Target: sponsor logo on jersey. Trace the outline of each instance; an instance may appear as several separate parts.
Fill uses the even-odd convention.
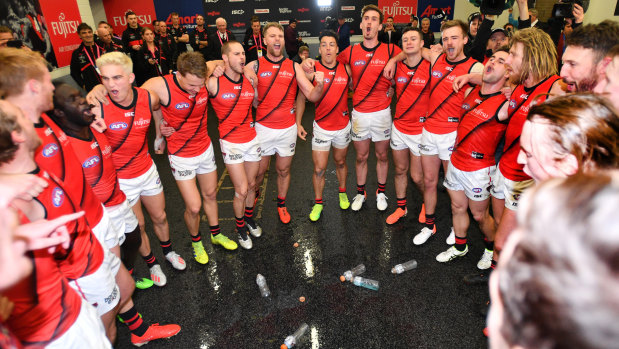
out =
[[[261,72],[260,77],[268,77],[272,75],[272,72],[268,71],[262,73]]]
[[[222,95],[222,98],[225,99],[231,99],[236,98],[236,94],[232,93],[226,93]]]
[[[242,86],[238,85],[237,85],[233,87],[233,89],[238,90],[242,89]]]
[[[191,106],[188,103],[184,102],[180,103],[179,103],[175,105],[175,108],[178,110],[182,110],[187,109]]]
[[[139,119],[134,121],[134,126],[140,127],[145,126],[149,126],[150,124],[150,119]]]
[[[59,207],[63,204],[64,200],[64,192],[61,188],[57,187],[55,187],[52,191],[52,202],[55,207]]]
[[[463,104],[462,108],[466,110],[468,110],[472,107],[468,104],[466,103],[464,104]]]
[[[53,156],[57,154],[60,149],[58,145],[55,143],[51,143],[47,145],[42,149],[42,154],[43,156],[48,158]]]
[[[85,168],[90,168],[95,166],[100,162],[100,158],[97,156],[92,156],[84,161],[82,165],[84,169]]]
[[[327,78],[324,78],[324,83],[328,83],[332,80],[331,79]]]
[[[362,60],[358,60],[354,62],[353,65],[356,66],[364,66],[366,63],[366,61]]]
[[[409,80],[405,77],[400,77],[397,79],[397,83],[405,83]]]
[[[481,193],[482,191],[482,189],[480,188],[474,188],[471,190],[475,193]]]
[[[196,104],[199,105],[200,105],[204,103],[208,100],[208,97],[203,97],[199,98],[197,101],[196,99]]]
[[[513,99],[511,99],[509,103],[509,108],[511,109],[515,109],[517,106],[517,104],[515,100]]]
[[[440,78],[444,75],[439,71],[433,71],[432,74],[433,77],[436,78]]]
[[[110,130],[122,130],[127,129],[128,126],[127,123],[123,122],[115,122],[109,125]]]

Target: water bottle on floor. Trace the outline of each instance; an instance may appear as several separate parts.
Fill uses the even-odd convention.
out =
[[[256,282],[259,288],[262,297],[267,297],[270,295],[270,291],[267,285],[265,277],[261,274],[258,274],[256,278]]]
[[[291,348],[297,344],[299,343],[300,337],[302,337],[307,331],[309,327],[307,323],[303,323],[294,333],[295,334],[290,335],[285,339],[284,344],[281,345],[280,349],[287,349]]]
[[[366,278],[364,278],[359,276],[355,276],[353,279],[353,284],[357,286],[363,287],[371,290],[378,291],[379,287],[379,281]]]
[[[403,263],[395,265],[391,270],[393,274],[400,274],[406,271],[414,269],[417,267],[417,261],[415,260],[410,260],[410,261]]]
[[[348,271],[344,272],[343,276],[339,277],[342,282],[347,281],[351,282],[355,276],[359,275],[365,272],[366,268],[364,264],[359,264],[359,265]]]

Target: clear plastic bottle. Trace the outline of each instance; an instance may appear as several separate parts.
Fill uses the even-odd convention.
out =
[[[410,260],[410,261],[403,263],[395,265],[391,270],[393,274],[400,274],[406,271],[414,269],[417,267],[417,261],[415,260]]]
[[[359,276],[355,276],[353,280],[354,285],[362,287],[376,291],[378,291],[379,287],[379,281],[366,278],[364,278]]]
[[[303,323],[294,333],[294,334],[288,336],[280,347],[280,349],[287,349],[291,348],[297,344],[298,344],[300,339],[307,331],[309,327],[307,323]]]
[[[262,297],[267,297],[270,295],[270,291],[267,285],[265,277],[261,274],[257,274],[256,281],[257,284],[261,293]]]
[[[346,271],[343,275],[343,279],[342,281],[342,277],[340,278],[342,282],[343,281],[347,281],[351,282],[355,276],[359,275],[365,272],[366,268],[364,264],[359,264],[359,265],[350,270]]]

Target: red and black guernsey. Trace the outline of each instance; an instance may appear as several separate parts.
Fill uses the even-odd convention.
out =
[[[131,104],[126,107],[119,105],[107,96],[109,103],[107,105],[101,104],[102,117],[106,120],[107,129],[104,133],[112,148],[112,157],[117,173],[117,177],[123,179],[129,179],[138,177],[146,172],[151,168],[153,161],[148,151],[147,138],[147,134],[152,118],[152,113],[150,95],[148,91],[140,88],[133,88],[133,99]]]
[[[7,297],[15,306],[7,320],[7,324],[12,333],[20,339],[26,347],[44,347],[64,334],[75,322],[79,316],[82,299],[69,285],[67,279],[63,276],[53,255],[49,254],[46,249],[34,250],[25,254],[30,260],[33,267],[32,273],[10,288],[2,291],[3,296]],[[27,223],[25,216],[21,224]]]
[[[71,134],[67,134],[71,143],[75,151],[76,156],[81,164],[82,170],[88,183],[104,206],[111,207],[118,205],[124,202],[126,198],[125,194],[121,191],[117,177],[116,170],[112,157],[112,148],[104,134],[89,129],[89,137],[85,140]]]
[[[164,77],[164,79],[168,93],[168,105],[162,105],[162,111],[163,117],[167,124],[175,129],[175,132],[167,138],[167,142],[168,154],[188,158],[197,156],[205,152],[211,144],[207,131],[207,116],[208,92],[203,85],[196,96],[190,94],[181,88],[175,74],[169,74]]]
[[[452,62],[448,61],[445,54],[441,54],[432,67],[430,99],[430,106],[428,112],[428,116],[424,124],[424,128],[429,132],[436,134],[446,134],[456,131],[462,111],[462,104],[464,100],[465,92],[465,88],[460,89],[458,93],[454,92],[453,85],[453,81],[459,76],[470,73],[472,68],[477,61],[469,57],[457,62]]]
[[[410,135],[418,135],[422,133],[423,125],[428,113],[430,94],[430,63],[426,60],[422,59],[415,67],[411,67],[402,62],[397,63],[396,73],[394,78],[396,83],[396,110],[394,120],[394,124],[398,131]]]
[[[55,254],[54,256],[63,275],[69,280],[75,280],[93,273],[100,267],[103,261],[104,251],[101,245],[93,233],[84,216],[65,224],[70,236],[70,244],[69,248]],[[45,208],[45,219],[51,220],[65,215],[74,213],[81,210],[72,196],[65,189],[63,183],[52,174],[47,173],[37,169],[34,174],[46,180],[48,185],[35,199]]]
[[[330,131],[340,130],[346,127],[349,122],[348,99],[348,83],[350,78],[346,70],[345,65],[336,62],[334,68],[328,68],[317,61],[315,64],[315,71],[320,71],[324,73],[324,81],[322,97],[315,104],[316,108],[315,113],[315,121],[322,129]]]
[[[457,129],[457,136],[453,152],[450,159],[455,168],[468,172],[480,170],[495,165],[495,153],[499,142],[503,136],[507,127],[508,120],[502,121],[498,120],[498,115],[499,111],[507,101],[501,92],[485,95],[481,93],[481,87],[477,86],[467,97],[462,105],[463,115]]]
[[[54,175],[63,182],[67,191],[75,198],[79,205],[85,212],[86,219],[91,227],[95,227],[101,220],[104,213],[101,203],[86,180],[85,176],[81,169],[81,165],[76,156],[73,148],[66,134],[47,115],[42,114],[39,122],[34,125],[38,135],[42,142],[35,152],[35,161],[40,168],[45,171]]]
[[[394,44],[379,43],[375,48],[367,48],[360,43],[349,47],[339,53],[337,59],[340,63],[349,65],[351,69],[354,93],[353,96],[353,107],[355,111],[366,113],[374,112],[386,109],[391,104],[391,99],[388,95],[388,91],[391,86],[391,82],[383,76],[383,70],[389,60],[394,56],[400,53],[401,49]]]
[[[282,129],[287,128],[295,124],[295,104],[298,88],[294,66],[294,62],[286,57],[277,62],[271,61],[265,55],[256,61],[257,66],[258,92],[258,106],[256,110],[256,121],[262,125],[274,129]]]
[[[517,159],[520,148],[520,137],[524,123],[527,117],[532,101],[541,102],[547,99],[548,94],[551,90],[554,83],[562,78],[556,75],[552,75],[538,83],[537,85],[527,88],[522,84],[517,86],[512,93],[510,98],[508,112],[510,116],[510,120],[505,135],[505,142],[504,151],[499,164],[499,168],[504,177],[513,181],[524,181],[532,178],[523,171],[523,165],[517,163]]]
[[[239,81],[233,81],[225,74],[217,78],[217,91],[211,97],[211,103],[219,121],[219,131],[220,139],[233,143],[247,143],[256,137],[255,129],[251,126],[252,118],[251,109],[255,94],[254,89],[250,81],[241,74]]]

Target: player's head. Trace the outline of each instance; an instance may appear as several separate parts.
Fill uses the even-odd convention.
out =
[[[199,14],[196,14],[195,19],[197,27],[198,26],[203,26],[205,24],[205,20],[203,15]]]
[[[384,18],[382,11],[375,5],[371,4],[363,7],[361,14],[361,20],[360,27],[362,31],[363,38],[367,40],[372,40],[376,38],[380,30],[382,30],[382,25]]]
[[[321,57],[321,61],[326,64],[330,65],[334,64],[337,57],[337,53],[339,52],[339,48],[337,42],[338,35],[334,31],[330,30],[326,30],[320,33],[319,40],[319,53]]]
[[[275,57],[280,57],[283,55],[284,37],[284,32],[283,28],[279,23],[275,22],[269,22],[264,26],[263,31],[264,41],[267,47],[267,52],[271,55]]]
[[[104,27],[99,27],[97,30],[97,34],[101,41],[106,45],[108,45],[112,43],[112,36],[108,29]]]
[[[15,158],[17,152],[21,146],[25,146],[30,151],[34,151],[39,146],[41,142],[35,130],[32,122],[25,117],[20,109],[11,103],[0,99],[0,165],[10,162]]]
[[[96,63],[101,73],[101,80],[107,91],[110,98],[117,103],[124,102],[129,95],[132,88],[132,84],[135,78],[135,77],[132,71],[133,65],[132,60],[126,55],[120,52],[111,52],[103,55],[97,59]]]
[[[243,74],[243,69],[245,65],[246,59],[245,52],[243,46],[237,41],[232,40],[225,43],[222,47],[222,58],[224,61],[226,68],[229,68],[236,73]]]
[[[49,115],[63,128],[69,128],[74,130],[90,126],[96,117],[92,112],[92,107],[81,94],[79,90],[65,83],[57,84],[54,94],[54,109]]]
[[[597,24],[589,24],[577,27],[571,34],[567,36],[566,47],[565,51],[562,56],[563,65],[560,72],[561,76],[566,83],[569,91],[576,92],[581,92],[592,91],[596,84],[604,78],[604,73],[606,65],[608,61],[604,59],[606,55],[611,48],[619,43],[619,23],[613,21],[607,20]]]
[[[77,32],[80,38],[85,45],[92,45],[94,42],[94,36],[92,28],[87,24],[85,23],[80,23],[77,27]]]
[[[138,18],[136,14],[132,11],[129,11],[125,13],[125,15],[128,27],[133,28],[138,28]]]
[[[537,82],[557,73],[557,54],[556,47],[548,34],[537,28],[526,28],[515,32],[510,43],[510,53],[507,63],[510,74],[510,80],[515,84],[522,84],[529,78]]]
[[[206,75],[206,63],[203,55],[198,52],[185,52],[180,55],[177,60],[177,68],[178,72],[177,79],[183,89],[193,95],[196,95],[204,86]]]
[[[592,94],[575,94],[553,98],[534,106],[530,110],[521,135],[520,142],[521,151],[518,157],[518,162],[524,165],[524,171],[537,181],[543,180],[554,177],[565,177],[580,172],[589,172],[600,169],[619,167],[619,147],[617,141],[619,137],[619,117],[612,106],[605,98]]]
[[[51,76],[46,66],[46,62],[40,54],[36,52],[12,48],[0,50],[0,98],[5,99],[16,98],[27,99],[28,103],[36,107],[37,115],[37,120],[31,120],[35,123],[38,119],[39,114],[53,108],[53,93],[54,87],[51,80]]]
[[[411,27],[406,27],[402,33],[402,49],[404,53],[408,55],[420,53],[423,47],[424,43],[423,38],[423,34],[420,29]]]
[[[613,104],[618,111],[619,109],[619,45],[615,45],[608,53],[607,56],[609,60],[608,64],[606,65],[604,77],[595,87],[594,92],[596,93],[605,95]]]
[[[170,18],[172,22],[172,23],[174,26],[179,25],[180,20],[179,18],[179,14],[177,12],[173,12],[170,14]]]
[[[490,348],[615,348],[619,342],[619,328],[616,323],[619,313],[619,265],[616,260],[619,255],[619,216],[616,209],[619,205],[619,174],[616,170],[591,174],[579,174],[566,178],[556,178],[535,186],[522,197],[518,209],[518,229],[511,234],[501,255],[497,270],[492,273],[489,282],[491,305],[488,320]]]
[[[14,38],[13,32],[9,27],[2,25],[0,25],[0,49],[6,48],[7,46],[8,41],[13,40]]]
[[[167,31],[167,26],[165,21],[159,21],[158,26],[159,30],[159,34],[161,35],[165,35]]]
[[[309,47],[304,45],[304,46],[299,47],[297,55],[303,60],[309,57]]]
[[[493,53],[493,54],[484,67],[484,70],[482,76],[482,81],[487,84],[498,84],[501,86],[503,86],[509,76],[506,68],[505,63],[509,54],[509,50],[507,46],[504,46]]]
[[[468,26],[463,22],[459,20],[451,20],[444,22],[441,26],[441,32],[443,44],[443,49],[446,54],[448,60],[452,61],[458,61],[464,58],[464,46],[468,41],[467,31]]]
[[[258,18],[253,18],[251,22],[251,26],[252,32],[254,35],[259,35],[261,30],[261,26],[260,22]]]

